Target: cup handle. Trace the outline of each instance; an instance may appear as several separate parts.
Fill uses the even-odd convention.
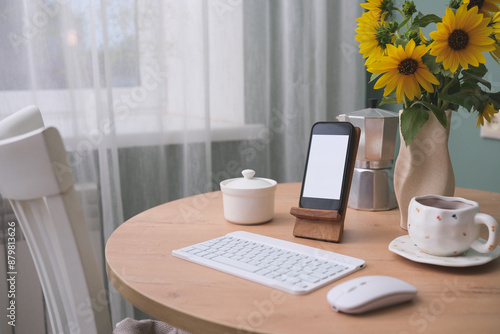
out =
[[[483,224],[487,226],[489,232],[489,236],[487,242],[483,243],[476,239],[472,242],[471,248],[481,253],[486,253],[490,252],[494,250],[498,244],[500,230],[498,222],[491,216],[483,213],[477,213],[474,218],[474,224]]]

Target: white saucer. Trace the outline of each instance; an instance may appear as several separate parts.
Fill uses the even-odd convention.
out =
[[[492,252],[484,254],[471,249],[467,251],[459,256],[451,257],[441,257],[428,254],[424,252],[414,244],[408,234],[397,238],[392,241],[389,246],[389,250],[399,255],[416,262],[425,263],[436,265],[452,267],[465,267],[482,265],[491,261],[499,257],[500,255],[500,247],[497,246]],[[483,241],[485,240],[481,239],[479,240]]]

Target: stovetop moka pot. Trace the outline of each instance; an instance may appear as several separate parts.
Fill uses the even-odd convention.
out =
[[[393,179],[393,165],[396,136],[399,121],[398,114],[385,110],[376,108],[377,99],[369,99],[370,108],[336,116],[338,120],[351,122],[355,126],[361,128],[361,134],[349,198],[348,206],[355,209],[373,211],[389,210],[398,207],[394,192]]]

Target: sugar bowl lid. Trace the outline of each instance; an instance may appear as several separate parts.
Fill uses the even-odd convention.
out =
[[[246,169],[241,172],[244,178],[236,178],[224,181],[223,182],[225,187],[233,189],[259,189],[271,187],[276,185],[276,181],[270,179],[260,178],[254,178],[255,171],[251,169]]]

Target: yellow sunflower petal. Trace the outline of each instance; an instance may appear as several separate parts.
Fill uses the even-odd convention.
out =
[[[404,51],[407,56],[411,57],[415,48],[415,42],[412,38],[406,45]]]
[[[404,96],[404,92],[402,86],[402,85],[399,81],[397,87],[396,92],[397,102],[400,103],[402,102]]]
[[[438,23],[438,31],[439,29],[439,25],[441,25],[445,27],[448,27],[455,26],[455,16],[452,11],[451,8],[447,7],[446,10],[446,12],[443,18],[442,19],[442,23]]]
[[[468,11],[466,6],[461,6],[456,13],[456,21],[455,28],[460,29],[466,29],[470,30],[481,24],[483,18],[482,15],[477,15],[478,13],[477,7],[474,7]]]
[[[427,91],[432,93],[433,91],[434,93],[434,87],[428,79],[423,73],[422,75],[422,71],[420,71],[414,74],[419,84]],[[430,72],[429,73],[431,75],[435,78]],[[438,83],[436,84],[439,84],[439,81],[437,81]]]
[[[453,72],[457,71],[459,64],[466,70],[469,65],[476,66],[480,63],[485,63],[483,52],[495,51],[494,41],[490,36],[493,30],[486,26],[490,23],[488,18],[483,18],[483,14],[478,14],[478,7],[474,6],[469,10],[467,10],[467,4],[463,4],[455,13],[448,7],[441,23],[436,24],[437,30],[429,34],[434,40],[430,46],[430,54],[436,56],[436,60],[443,63],[443,67]]]
[[[420,45],[414,48],[412,56],[416,58],[422,58],[428,51],[429,49],[430,48],[424,45]]]
[[[467,5],[473,6],[477,8],[479,13],[484,15],[486,17],[490,17],[492,13],[497,13],[500,9],[498,5],[499,3],[500,5],[500,0],[485,0],[480,3],[470,4],[470,0],[463,0],[463,3]]]
[[[478,113],[480,114],[478,116],[477,127],[479,127],[481,125],[485,126],[484,125],[484,120],[488,121],[486,122],[491,122],[491,118],[495,116],[495,114],[499,112],[499,111],[495,109],[493,104],[489,104],[487,105],[486,105],[483,111]]]
[[[421,97],[421,90],[420,85],[419,85],[417,80],[414,75],[409,75],[405,77],[406,81],[406,83],[408,86],[409,87],[408,92],[410,92],[410,96],[408,96],[410,100],[413,100],[416,96],[417,98]]]

